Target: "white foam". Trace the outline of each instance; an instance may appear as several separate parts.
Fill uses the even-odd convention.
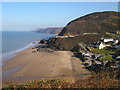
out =
[[[35,44],[31,43],[29,45],[23,48],[19,49],[14,52],[15,53],[22,51],[29,48],[34,47],[34,45]]]
[[[7,53],[2,54],[2,61],[3,63],[7,60],[16,56],[16,52],[17,53],[21,51],[25,50],[32,47],[36,47],[34,46],[40,42],[38,41],[34,41],[36,42],[31,43],[25,47],[17,50],[15,51],[14,51]]]

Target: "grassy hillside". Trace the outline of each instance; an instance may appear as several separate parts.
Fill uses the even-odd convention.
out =
[[[95,41],[100,40],[101,36],[102,35],[93,35],[95,36],[91,35],[79,35],[81,36],[66,38],[54,38],[50,39],[48,43],[49,43],[49,45],[52,49],[61,50],[71,50],[77,46],[79,42],[80,43],[84,43],[87,44],[93,42],[97,42]]]
[[[59,36],[63,36],[70,35],[76,36],[77,37],[61,38],[53,38],[49,40],[49,46],[52,48],[60,50],[70,50],[74,48],[79,44],[77,43],[84,43],[86,44],[98,41],[102,38],[114,38],[118,35],[116,34],[120,29],[118,28],[118,24],[120,20],[120,16],[117,15],[120,14],[120,12],[114,12],[108,11],[110,12],[98,12],[86,15],[82,17],[76,19],[68,23],[66,27],[64,27],[62,31],[59,34]]]
[[[118,29],[118,23],[120,19],[120,15],[119,17],[120,12],[116,12],[109,11],[105,12],[98,12],[86,15],[82,17],[76,19],[70,22],[65,26],[67,27],[64,27],[62,31],[61,31],[59,35],[61,36],[68,35],[79,35],[83,33],[103,33],[107,32],[116,33]]]

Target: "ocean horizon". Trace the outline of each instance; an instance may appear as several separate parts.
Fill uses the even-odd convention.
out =
[[[32,32],[28,31],[2,31],[2,61],[4,62],[5,60],[9,60],[8,59],[13,57],[16,56],[15,53],[19,52],[28,48],[32,47],[37,44],[40,40],[45,39],[47,39],[54,36],[54,34],[39,33],[37,33],[30,31]]]

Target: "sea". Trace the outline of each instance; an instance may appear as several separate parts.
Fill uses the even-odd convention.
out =
[[[52,34],[50,34],[40,33],[32,32],[28,31],[30,32],[24,31],[2,31],[2,46],[1,44],[2,48],[1,46],[2,50],[2,53],[1,52],[0,54],[2,54],[2,61],[3,63],[7,60],[8,60],[13,57],[17,55],[15,53],[19,52],[26,49],[34,46],[42,39],[48,39],[56,35]]]

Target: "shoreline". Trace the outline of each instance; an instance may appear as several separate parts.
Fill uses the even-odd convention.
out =
[[[2,59],[3,63],[6,62],[6,61],[11,59],[17,56],[16,53],[18,53],[27,49],[31,48],[35,46],[40,42],[38,40],[30,43],[26,46],[22,48],[20,48],[16,50],[10,52],[4,53],[2,55]]]
[[[3,65],[5,61],[6,63],[6,61],[11,59],[15,57],[16,57],[16,53],[18,53],[25,50],[36,46],[37,44],[38,46],[38,43],[42,40],[47,40],[56,35],[54,34],[50,34],[54,36],[45,37],[40,39],[41,40],[36,40],[32,41],[25,46],[21,48],[19,48],[15,50],[9,52],[5,52],[1,54],[2,56],[2,63]]]
[[[28,49],[21,51],[15,54],[17,55],[11,59],[6,61],[3,66],[3,84],[8,81],[13,81],[18,83],[22,83],[27,82],[30,80],[42,79],[51,78],[60,78],[71,77],[75,79],[74,77],[76,77],[76,79],[85,78],[92,76],[90,74],[91,72],[85,69],[84,70],[84,65],[82,65],[82,63],[78,58],[72,57],[73,55],[73,53],[69,51],[63,51],[45,52],[40,52],[32,53],[33,48],[28,48]],[[83,75],[86,74],[88,75]]]

